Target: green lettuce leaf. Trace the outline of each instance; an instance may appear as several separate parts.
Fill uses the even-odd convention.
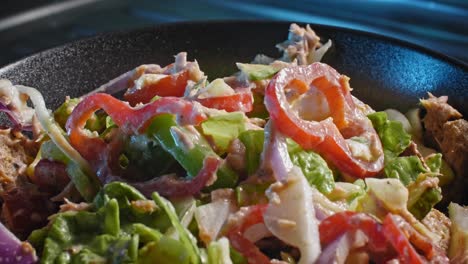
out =
[[[118,202],[114,199],[110,199],[105,205],[95,212],[82,211],[76,212],[72,211],[59,214],[53,220],[47,231],[47,236],[44,240],[43,250],[41,259],[42,263],[55,263],[61,260],[69,260],[64,263],[84,262],[89,263],[99,260],[105,260],[109,262],[118,263],[136,261],[138,242],[138,238],[122,232],[121,233]],[[72,251],[71,248],[76,248],[79,246],[78,250]]]
[[[376,112],[368,116],[377,132],[381,140],[384,149],[385,161],[385,165],[384,169],[385,175],[389,178],[397,178],[409,189],[408,210],[418,219],[422,219],[430,211],[432,207],[442,199],[440,188],[437,186],[428,188],[426,184],[423,183],[427,177],[438,177],[439,173],[442,164],[441,155],[439,154],[430,157],[425,161],[429,169],[424,167],[419,157],[415,156],[408,156],[398,157],[408,147],[411,142],[411,135],[406,132],[401,122],[388,120],[386,112]]]
[[[438,173],[440,172],[442,165],[442,154],[438,153],[427,156],[425,159],[425,162],[429,168],[431,172]]]
[[[291,140],[288,140],[288,150],[292,163],[302,169],[302,171],[310,185],[315,186],[321,193],[328,194],[335,188],[335,184],[332,170],[328,166],[325,160],[318,154],[312,151],[306,151],[301,148],[298,144]]]
[[[160,143],[144,134],[142,135],[132,135],[125,141],[122,154],[128,161],[126,165],[123,169],[129,171],[139,171],[138,175],[134,174],[133,180],[138,181],[144,181],[161,175],[170,172],[168,171],[177,161],[159,144]],[[153,165],[157,163],[157,167]]]
[[[429,213],[433,206],[442,200],[442,193],[440,187],[429,187],[434,180],[433,178],[437,178],[436,174],[430,173],[420,173],[416,179],[407,186],[409,194],[408,205],[407,203],[408,209],[417,219],[421,220]]]
[[[244,182],[238,185],[235,190],[237,202],[239,206],[246,206],[258,204],[264,204],[268,202],[268,199],[265,192],[270,186],[273,182],[253,183]]]
[[[430,169],[431,172],[438,173],[439,182],[439,186],[443,186],[447,185],[452,182],[455,177],[455,175],[453,171],[446,161],[442,158],[442,154],[440,153],[435,153],[429,155],[425,157],[425,162]]]
[[[398,157],[391,160],[386,163],[384,170],[386,175],[390,178],[395,178],[399,179],[405,186],[416,180],[419,174],[427,172],[423,166],[420,160],[417,156],[409,156],[405,157]]]
[[[376,112],[367,116],[372,122],[373,126],[376,130],[381,140],[385,155],[386,160],[396,157],[404,151],[409,145],[411,141],[411,135],[407,133],[400,122],[396,121],[392,121],[388,120],[386,112]]]

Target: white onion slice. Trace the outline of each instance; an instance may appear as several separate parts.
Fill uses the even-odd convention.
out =
[[[232,210],[231,207],[231,203],[227,200],[219,200],[200,206],[195,209],[194,215],[198,225],[199,229],[199,236],[203,242],[207,244],[212,241],[216,240],[217,237],[221,229],[228,218]]]

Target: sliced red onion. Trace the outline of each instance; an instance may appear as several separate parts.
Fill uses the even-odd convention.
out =
[[[294,166],[289,156],[286,143],[286,138],[278,131],[274,127],[274,125],[271,120],[265,125],[265,136],[264,151],[262,154],[262,162],[261,167],[265,170],[271,172],[277,181],[283,182],[287,181],[288,175]]]
[[[137,67],[119,76],[104,84],[92,91],[81,97],[85,97],[92,94],[98,93],[102,93],[115,94],[129,88],[129,85],[131,81],[141,69],[144,74],[149,72],[153,73],[158,73],[162,71],[162,69],[159,65],[153,64],[145,64]]]
[[[161,196],[172,197],[180,197],[198,194],[204,187],[213,183],[216,179],[216,172],[221,162],[218,158],[211,156],[205,159],[201,170],[195,177],[189,180],[183,180],[170,176],[162,176],[145,182],[129,183],[143,193],[145,196],[150,197],[153,192],[158,192]]]
[[[136,69],[133,69],[104,84],[99,87],[96,89],[81,97],[85,97],[92,94],[98,93],[102,93],[115,94],[128,88],[129,81],[130,81],[136,72]]]
[[[33,182],[42,188],[53,191],[59,191],[63,190],[70,181],[70,178],[66,170],[66,166],[63,162],[54,161],[46,159],[41,159],[35,167],[34,171],[34,175]]]
[[[26,242],[22,242],[15,236],[0,222],[0,263],[5,264],[14,264],[12,263],[20,264],[24,264],[37,263],[38,261],[34,248],[30,244]]]
[[[20,119],[15,113],[15,112],[8,108],[8,106],[4,104],[4,103],[0,101],[0,112],[4,112],[8,117],[11,122],[12,122],[13,128],[17,128],[21,130],[28,131],[32,131],[32,125],[30,124],[23,124]]]

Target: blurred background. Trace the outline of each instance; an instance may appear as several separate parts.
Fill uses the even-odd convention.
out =
[[[182,0],[71,0],[65,1],[43,0],[0,0],[0,67],[36,52],[82,38],[105,32],[152,26],[162,23],[185,21],[245,19],[283,20],[331,25],[373,32],[411,42],[445,54],[468,63],[468,0],[425,1],[421,0],[378,0],[373,1],[355,0],[328,0],[324,1],[300,0],[275,1],[267,0],[202,0],[198,1]]]

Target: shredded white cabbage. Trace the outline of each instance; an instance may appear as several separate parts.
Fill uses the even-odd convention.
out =
[[[303,264],[314,263],[317,259],[321,252],[320,239],[318,228],[318,220],[316,219],[313,201],[313,196],[311,188],[301,169],[295,167],[290,171],[286,183],[277,182],[271,186],[267,192],[269,203],[264,216],[264,221],[266,226],[271,233],[283,241],[298,248],[302,254],[298,264]]]

